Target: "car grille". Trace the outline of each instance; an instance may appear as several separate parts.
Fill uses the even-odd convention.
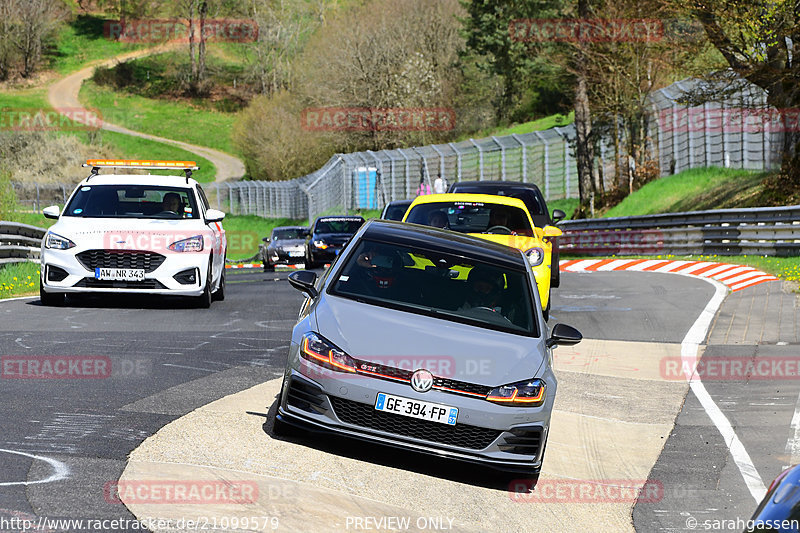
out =
[[[356,360],[356,367],[359,373],[366,374],[372,377],[394,381],[399,381],[409,383],[414,372],[412,371],[360,360]],[[478,396],[484,399],[492,389],[492,387],[460,381],[442,377],[434,376],[434,381],[433,388],[441,390],[444,392],[460,394],[473,397]]]
[[[509,430],[512,434],[504,437],[505,443],[498,446],[499,449],[505,452],[532,456],[537,457],[541,446],[542,434],[542,428],[538,426],[533,427],[520,427]]]
[[[157,268],[164,262],[165,256],[156,253],[143,251],[119,251],[97,250],[88,250],[77,254],[76,258],[89,270],[93,270],[96,268],[112,268],[143,269],[147,273],[153,272]]]
[[[77,282],[73,287],[86,288],[114,288],[150,290],[157,289],[167,289],[164,285],[157,280],[151,279],[146,279],[142,281],[107,280],[101,280],[86,277]]]
[[[459,424],[452,426],[429,421],[421,420],[375,410],[371,405],[332,396],[328,396],[337,417],[345,423],[407,437],[458,447],[476,450],[480,450],[489,446],[503,432],[496,430],[482,428],[465,424]]]

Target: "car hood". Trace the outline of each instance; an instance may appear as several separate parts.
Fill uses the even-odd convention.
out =
[[[79,248],[83,249],[156,250],[167,248],[172,242],[200,234],[209,239],[211,232],[202,220],[185,220],[133,219],[61,217],[48,231],[73,240]]]
[[[499,386],[535,377],[542,371],[546,350],[543,338],[526,337],[357,302],[344,298],[324,294],[313,312],[319,333],[354,358],[409,370],[424,368],[439,376],[487,386]]]
[[[281,249],[286,248],[292,248],[300,246],[301,248],[305,243],[305,239],[286,239],[284,240],[280,240],[272,242],[269,246]]]
[[[496,234],[481,233],[469,233],[468,235],[476,237],[493,242],[521,250],[526,251],[534,247],[543,247],[544,245],[540,238],[534,237]]]

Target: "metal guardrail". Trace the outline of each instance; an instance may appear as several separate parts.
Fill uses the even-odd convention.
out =
[[[4,222],[0,221],[0,264],[32,261],[39,262],[41,241],[47,230],[26,224],[11,222]]]
[[[599,219],[564,221],[560,225],[565,235],[559,239],[561,253],[592,255],[641,255],[664,254],[687,255],[758,255],[787,257],[800,255],[800,205],[772,208],[730,209]]]

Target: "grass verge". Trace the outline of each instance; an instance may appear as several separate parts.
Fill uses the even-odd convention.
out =
[[[98,109],[104,118],[110,122],[133,130],[215,149],[231,154],[236,154],[231,137],[232,128],[237,115],[196,108],[187,104],[152,99],[111,90],[88,81],[83,84],[80,93],[80,99],[86,106]]]
[[[67,74],[79,70],[88,63],[107,58],[144,47],[140,44],[125,43],[115,40],[107,39],[104,35],[104,28],[105,18],[93,15],[79,15],[71,22],[62,28],[56,40],[55,49],[47,54],[50,61],[50,68],[61,74]]]
[[[22,296],[38,294],[39,276],[39,263],[26,262],[0,265],[0,299]]]
[[[650,182],[604,213],[604,217],[632,216],[661,213],[693,211],[739,207],[754,207],[764,205],[762,181],[766,174],[746,170],[715,167],[688,170],[671,176],[666,176]]]

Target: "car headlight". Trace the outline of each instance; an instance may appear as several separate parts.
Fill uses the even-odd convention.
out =
[[[310,332],[303,335],[301,343],[300,355],[305,359],[330,369],[342,372],[356,372],[356,363],[354,359],[332,344],[315,333]]]
[[[71,240],[61,236],[54,233],[48,233],[46,237],[45,244],[45,248],[51,249],[55,249],[64,250],[72,248],[77,245]]]
[[[544,249],[537,247],[535,247],[530,249],[525,252],[530,266],[533,267],[540,265],[544,259]]]
[[[545,384],[543,380],[537,378],[495,388],[487,394],[486,400],[500,404],[524,407],[533,407],[541,405],[544,401],[545,397]]]
[[[328,248],[328,246],[324,241],[320,240],[315,240],[313,243],[315,247],[324,249]]]
[[[177,252],[198,252],[203,250],[203,235],[196,235],[191,237],[174,242],[168,246],[168,249]]]

